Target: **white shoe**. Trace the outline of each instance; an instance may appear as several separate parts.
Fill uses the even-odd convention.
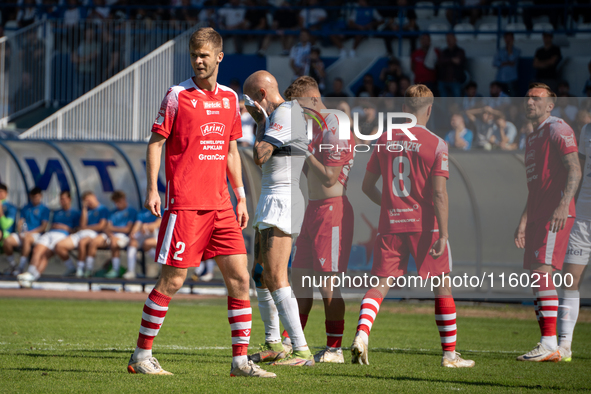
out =
[[[454,352],[455,356],[455,358],[451,359],[445,356],[445,354],[442,358],[441,365],[442,366],[450,368],[470,368],[474,366],[475,362],[472,360],[465,360],[460,357],[460,353],[456,352]]]
[[[84,268],[77,268],[76,271],[75,276],[78,278],[83,278],[84,276]]]
[[[32,273],[28,272],[24,272],[24,273],[17,275],[17,280],[21,288],[31,288],[33,283],[36,279]]]
[[[213,272],[211,272],[206,274],[205,274],[199,277],[199,280],[204,282],[208,282],[212,280],[214,276]]]
[[[353,364],[369,365],[368,358],[368,345],[363,339],[360,335],[356,335],[354,339],[353,343],[351,347],[352,359]]]
[[[560,361],[569,362],[573,361],[572,360],[572,353],[571,349],[568,349],[564,347],[560,346],[559,345],[558,349],[561,359]]]
[[[516,358],[519,361],[528,361],[541,362],[546,361],[559,362],[561,359],[561,355],[558,349],[554,350],[549,349],[545,347],[542,343],[538,343],[534,349],[527,353]]]
[[[174,375],[170,372],[166,371],[162,369],[159,363],[155,357],[150,357],[141,361],[134,362],[133,355],[130,358],[127,369],[129,373],[136,374],[166,375]]]
[[[315,362],[322,363],[344,363],[344,357],[341,348],[331,348],[327,347],[314,355]]]
[[[251,360],[247,360],[249,361],[245,364],[232,368],[230,374],[231,377],[252,377],[271,378],[275,378],[276,374],[265,370]]]
[[[135,279],[136,277],[136,276],[135,272],[131,271],[128,271],[124,273],[122,277],[127,280]]]

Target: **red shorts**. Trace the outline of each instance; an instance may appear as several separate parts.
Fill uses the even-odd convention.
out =
[[[374,259],[371,273],[375,276],[384,277],[398,277],[407,273],[407,268],[410,254],[413,255],[419,274],[423,279],[451,272],[452,261],[450,247],[448,242],[443,254],[435,260],[429,253],[433,244],[439,237],[438,231],[425,231],[423,232],[415,232],[378,235],[374,250]]]
[[[168,210],[164,212],[158,237],[156,262],[180,268],[198,267],[201,261],[209,259],[219,255],[229,255],[246,254],[244,239],[233,209],[229,208],[225,210]]]
[[[526,228],[525,241],[524,268],[529,269],[534,264],[539,264],[552,265],[555,270],[561,270],[563,265],[565,256],[567,249],[571,230],[574,224],[575,218],[568,217],[564,228],[556,233],[550,232],[550,222],[540,223],[532,222],[527,224]]]
[[[310,201],[306,210],[301,231],[296,241],[296,248],[291,268],[310,269],[319,272],[346,272],[352,245],[354,226],[354,216],[353,209],[347,196]]]

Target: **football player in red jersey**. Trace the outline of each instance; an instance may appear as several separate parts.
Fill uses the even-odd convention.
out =
[[[445,181],[449,178],[448,145],[425,127],[432,110],[433,94],[426,86],[421,84],[409,87],[405,94],[403,111],[414,115],[417,120],[416,126],[408,129],[418,140],[410,142],[405,133],[392,131],[391,140],[385,132],[378,140],[368,164],[362,187],[364,193],[375,203],[381,206],[378,237],[374,251],[372,275],[379,278],[379,285],[368,290],[362,301],[356,336],[351,349],[353,363],[368,364],[368,338],[381,303],[388,291],[393,279],[406,273],[410,253],[414,256],[419,275],[423,278],[440,276],[439,286],[435,287],[435,316],[443,351],[442,366],[456,368],[473,366],[475,361],[462,359],[455,350],[457,329],[456,324],[456,309],[448,277],[451,270],[451,256],[448,240],[448,198]],[[382,192],[375,186],[381,176],[383,180]]]
[[[163,265],[160,278],[145,303],[137,346],[128,364],[128,372],[135,373],[169,375],[152,355],[152,343],[162,324],[171,299],[184,283],[188,268],[198,266],[203,259],[215,258],[224,278],[228,291],[228,317],[231,327],[233,359],[230,376],[276,377],[247,359],[247,350],[250,337],[252,312],[249,297],[249,277],[245,247],[241,229],[246,227],[248,219],[237,140],[242,135],[241,122],[237,94],[232,90],[216,82],[220,63],[223,58],[221,35],[211,28],[201,28],[192,34],[189,43],[190,60],[195,76],[168,90],[154,124],[147,152],[147,168],[148,182],[145,206],[153,215],[160,216],[161,201],[157,188],[157,176],[160,164],[162,147],[166,141],[166,198],[158,240],[156,261]],[[226,181],[227,176],[239,202],[234,214]]]
[[[575,218],[575,206],[574,197],[580,182],[581,174],[576,137],[572,129],[564,120],[550,115],[556,100],[556,95],[547,85],[540,83],[532,83],[526,96],[525,109],[527,119],[532,123],[533,131],[526,139],[525,164],[528,189],[528,199],[515,234],[515,243],[518,248],[524,248],[524,268],[530,270],[532,287],[535,298],[534,305],[541,332],[541,340],[533,350],[516,358],[520,361],[561,361],[561,356],[557,342],[556,331],[558,304],[558,297],[552,274],[553,270],[562,270],[570,234]]]

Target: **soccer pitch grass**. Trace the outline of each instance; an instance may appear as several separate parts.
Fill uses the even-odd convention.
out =
[[[441,351],[432,305],[385,302],[373,328],[370,340],[369,366],[350,365],[350,351],[344,350],[346,365],[317,364],[313,367],[264,367],[278,374],[276,379],[230,378],[230,337],[225,298],[189,301],[182,300],[173,301],[154,346],[154,354],[165,369],[173,372],[175,376],[148,376],[127,374],[126,366],[136,340],[141,318],[142,302],[15,299],[0,299],[0,392],[104,392],[115,393],[134,392],[165,393],[170,392],[241,393],[314,392],[357,393],[394,392],[546,392],[591,390],[591,323],[581,322],[576,326],[573,361],[569,363],[531,363],[514,361],[516,356],[532,349],[540,337],[532,307],[458,307],[458,349],[464,357],[477,361],[474,368],[457,370],[440,367]],[[324,312],[318,302],[312,312],[305,332],[313,353],[325,344]],[[343,346],[352,344],[358,314],[359,302],[348,302]],[[253,325],[250,354],[258,344],[264,342],[263,326],[253,299]],[[584,311],[584,320],[589,321],[589,311]]]

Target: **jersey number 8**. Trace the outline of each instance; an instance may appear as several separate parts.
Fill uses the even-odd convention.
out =
[[[411,186],[411,182],[409,177],[410,173],[410,162],[408,158],[403,156],[398,156],[393,159],[392,169],[393,175],[392,184],[392,188],[393,192],[396,197],[408,197],[410,194]],[[400,170],[400,164],[402,164],[402,173]],[[401,183],[403,184],[401,189]]]

